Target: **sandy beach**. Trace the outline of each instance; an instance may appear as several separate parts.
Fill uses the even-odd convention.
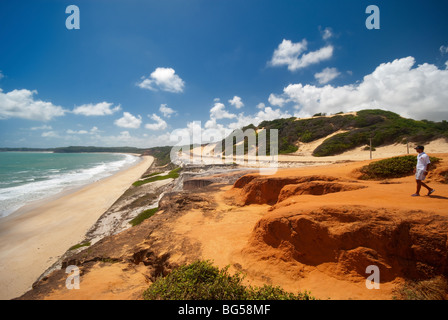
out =
[[[49,267],[67,250],[72,246],[79,243],[87,231],[110,206],[128,189],[132,182],[137,181],[153,162],[153,157],[145,156],[137,164],[114,175],[91,184],[73,192],[22,209],[2,219],[0,226],[0,299],[9,299],[14,298],[29,290],[34,282]]]

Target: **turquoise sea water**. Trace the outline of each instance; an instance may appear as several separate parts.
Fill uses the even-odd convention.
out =
[[[0,152],[0,217],[6,216],[23,206],[33,201],[40,200],[50,197],[70,188],[76,188],[93,182],[111,175],[135,163],[140,159],[132,155],[97,153],[45,153],[23,152]]]

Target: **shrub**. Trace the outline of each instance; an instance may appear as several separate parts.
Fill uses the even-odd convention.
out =
[[[155,214],[158,210],[158,207],[150,209],[149,209],[142,212],[129,222],[132,226],[134,226],[138,225]]]
[[[69,251],[78,249],[79,248],[87,246],[89,246],[92,244],[89,242],[84,242],[86,243],[81,243],[73,246],[69,248]]]
[[[171,171],[166,175],[162,176],[152,176],[146,179],[137,181],[132,184],[133,186],[137,187],[147,183],[150,183],[156,181],[168,179],[170,178],[175,179],[179,177],[179,171],[182,169],[179,167]]]
[[[289,293],[278,287],[266,286],[259,288],[244,285],[242,276],[238,273],[234,275],[230,275],[228,271],[229,266],[222,269],[216,267],[209,261],[196,261],[189,265],[182,266],[174,270],[165,277],[158,278],[143,294],[144,300],[248,300],[265,299],[286,300],[315,299],[306,292],[296,295]]]
[[[406,300],[446,300],[448,297],[448,281],[443,276],[438,276],[438,277],[431,279],[419,281],[408,281],[401,287],[395,290],[396,296],[394,296],[395,299]]]
[[[366,180],[373,179],[373,180],[377,179],[400,178],[412,174],[415,167],[416,167],[417,157],[412,155],[396,157],[373,162],[368,165],[361,168],[360,171],[363,175],[359,178]],[[439,162],[440,158],[430,157],[431,164],[435,164]]]

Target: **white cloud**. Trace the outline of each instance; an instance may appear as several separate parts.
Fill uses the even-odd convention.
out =
[[[322,61],[327,60],[332,57],[333,53],[333,46],[329,45],[327,46],[322,48],[316,51],[310,52],[306,54],[303,54],[302,56],[297,62],[295,69],[304,68],[312,64],[316,64]]]
[[[1,70],[0,71],[0,79],[4,78],[4,76]]]
[[[65,132],[68,134],[84,135],[89,134],[95,134],[99,132],[98,128],[95,125],[90,131],[84,130],[80,130],[78,131],[69,129]]]
[[[278,47],[274,52],[273,56],[270,62],[272,66],[279,66],[288,65],[288,69],[293,69],[295,64],[299,60],[299,55],[307,49],[307,42],[305,38],[299,43],[294,43],[289,40],[283,39],[282,43]]]
[[[448,53],[448,46],[446,46],[442,45],[439,49],[442,54],[444,54]]]
[[[237,109],[243,108],[244,104],[241,99],[240,97],[236,96],[234,96],[233,99],[229,100],[228,102],[232,105]]]
[[[425,63],[414,68],[415,60],[412,56],[381,64],[374,72],[365,76],[361,82],[354,84],[336,87],[329,85],[322,87],[298,84],[289,84],[283,91],[282,98],[289,102],[294,103],[297,110],[297,116],[309,116],[317,112],[332,113],[343,111],[354,111],[369,108],[383,108],[397,113],[403,116],[419,119],[431,119],[435,120],[448,119],[448,111],[446,107],[446,101],[448,101],[448,70],[440,70],[434,65]]]
[[[216,102],[212,108],[210,110],[210,117],[214,119],[229,119],[236,118],[236,115],[228,112],[228,111],[225,110],[225,105],[219,102]]]
[[[333,37],[333,33],[331,29],[331,28],[328,27],[323,30],[321,30],[322,38],[323,40],[327,40]]]
[[[282,111],[281,109],[274,109],[271,107],[266,107],[255,114],[249,116],[245,116],[242,114],[238,114],[238,121],[229,125],[229,128],[234,129],[241,128],[247,125],[252,124],[256,126],[263,121],[267,121],[272,120],[283,118],[288,118],[293,116],[286,111]]]
[[[56,117],[62,116],[68,111],[59,106],[55,105],[50,102],[46,102],[39,100],[35,100],[33,96],[38,92],[35,90],[31,91],[26,89],[17,90],[17,89],[4,94],[2,89],[0,89],[0,119],[14,118],[18,118],[41,121],[49,121]]]
[[[120,110],[121,110],[121,106],[119,105],[113,108],[111,108],[113,104],[112,103],[104,102],[100,102],[102,103],[92,104],[86,104],[76,107],[73,111],[74,115],[75,114],[87,116],[100,116],[111,115],[116,112]]]
[[[167,123],[161,118],[157,115],[155,114],[151,114],[153,115],[149,117],[153,120],[157,122],[149,124],[144,125],[146,126],[144,127],[150,130],[163,130],[167,128]]]
[[[309,65],[316,64],[322,61],[327,60],[332,57],[333,53],[333,45],[328,45],[318,50],[307,53],[302,54],[307,48],[307,42],[305,38],[299,43],[294,43],[289,40],[284,39],[282,42],[274,52],[273,56],[270,62],[271,66],[281,66],[285,65],[288,66],[288,70],[293,71],[304,68],[308,67]]]
[[[128,112],[124,112],[122,118],[118,119],[114,122],[117,126],[125,128],[130,128],[135,129],[139,128],[142,122],[142,118],[139,114],[138,117],[133,116],[132,114]]]
[[[159,110],[165,117],[170,118],[172,114],[174,114],[177,112],[171,108],[170,108],[165,104],[161,104]]]
[[[80,134],[80,135],[84,134],[88,134],[89,132],[85,130],[74,131],[74,130],[69,129],[65,132],[68,134]]]
[[[95,125],[90,131],[91,134],[95,134],[100,132],[100,131]]]
[[[448,69],[448,61],[446,61],[445,64],[447,71]]]
[[[263,110],[266,106],[264,103],[260,103],[256,106],[257,108],[258,109]]]
[[[140,88],[146,89],[154,91],[160,90],[175,93],[179,93],[183,92],[185,84],[183,80],[179,76],[175,74],[175,70],[171,68],[162,68],[158,67],[155,71],[151,73],[150,77],[147,78],[143,77],[141,82],[137,84]]]
[[[318,81],[321,84],[325,84],[331,81],[340,75],[340,72],[335,68],[325,68],[322,72],[316,73],[314,76]]]
[[[52,127],[47,125],[41,125],[43,126],[36,127],[32,127],[29,129],[34,131],[37,130],[52,130]]]
[[[50,138],[55,138],[59,137],[57,133],[53,131],[49,131],[48,132],[44,132],[40,135],[43,137]]]
[[[274,94],[270,94],[269,98],[268,99],[269,103],[273,106],[277,106],[281,107],[288,101],[283,98]]]

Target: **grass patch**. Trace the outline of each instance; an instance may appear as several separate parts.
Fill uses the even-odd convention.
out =
[[[415,282],[414,281],[405,283],[402,287],[396,290],[394,298],[398,300],[448,300],[448,284],[447,280],[443,277],[440,276],[435,278],[427,280]]]
[[[174,270],[165,277],[158,278],[143,294],[144,300],[314,300],[314,297],[310,296],[308,292],[293,294],[285,291],[279,287],[275,287],[268,285],[261,287],[243,286],[243,277],[238,273],[234,275],[230,275],[228,271],[229,266],[222,269],[213,266],[211,262],[207,261],[196,261],[189,265],[182,266]]]
[[[142,212],[133,219],[128,222],[133,226],[139,225],[141,223],[152,216],[158,211],[158,207],[155,208],[146,210]]]
[[[152,176],[146,179],[137,181],[132,184],[132,185],[136,187],[149,183],[156,181],[168,179],[175,179],[179,177],[179,171],[182,169],[179,167],[175,169],[170,171],[167,175],[159,176]]]
[[[142,178],[147,178],[163,173],[161,172],[153,172],[155,173],[148,174],[143,176]]]
[[[69,248],[69,251],[78,249],[79,248],[89,246],[92,244],[89,242],[84,242],[86,243],[82,243],[72,246],[73,247]]]
[[[376,180],[405,177],[412,174],[417,162],[417,157],[412,155],[396,157],[373,162],[368,165],[364,166],[360,169],[361,175],[360,179],[367,180]],[[430,157],[431,165],[437,164],[441,159],[434,157]]]

